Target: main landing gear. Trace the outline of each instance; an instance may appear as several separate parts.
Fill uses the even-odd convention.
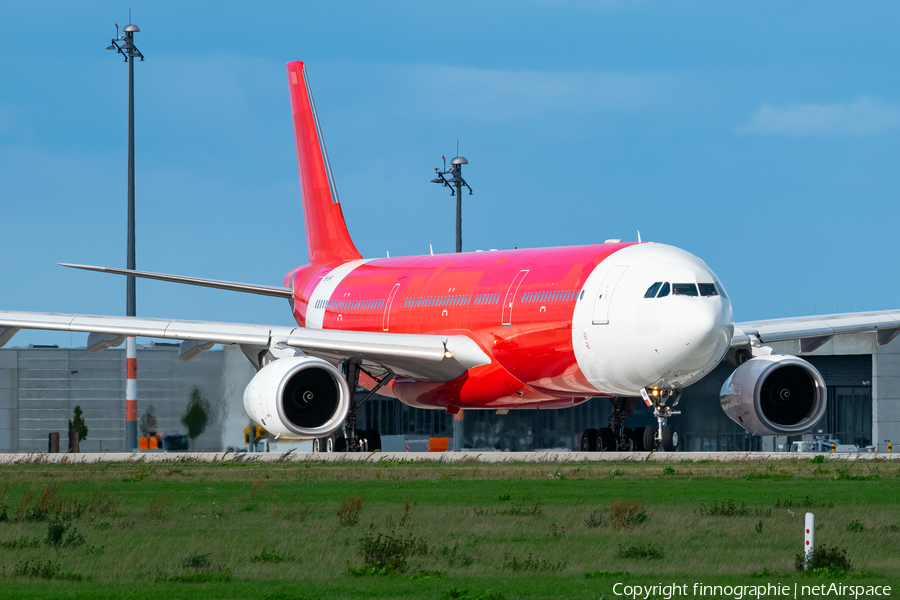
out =
[[[656,390],[649,392],[642,390],[642,396],[646,404],[653,407],[657,422],[645,427],[630,429],[625,426],[626,416],[633,417],[633,408],[639,398],[626,398],[610,397],[611,408],[609,426],[601,429],[586,429],[582,435],[581,451],[618,451],[622,452],[660,450],[670,452],[678,451],[680,435],[673,424],[667,424],[667,418],[681,413],[667,406],[665,402],[674,397],[673,406],[677,405],[682,391]]]
[[[376,381],[376,386],[357,403],[353,397],[349,398],[349,410],[342,429],[326,437],[313,440],[313,452],[372,452],[381,451],[381,442],[380,433],[374,428],[363,430],[357,429],[357,410],[362,404],[393,379],[394,374],[388,371],[380,380],[362,369],[358,361],[343,361],[340,366],[347,380],[352,396],[358,386],[360,371],[364,372],[371,378]]]

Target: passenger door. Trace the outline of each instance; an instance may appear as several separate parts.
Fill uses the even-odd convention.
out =
[[[503,303],[502,318],[502,325],[507,326],[511,325],[512,313],[513,304],[520,285],[526,275],[528,274],[529,270],[522,270],[516,275],[507,292]]]
[[[626,266],[613,266],[605,276],[599,290],[597,298],[594,305],[593,318],[593,324],[597,325],[602,324],[608,324],[609,310],[610,302],[616,286],[624,273],[628,267]]]

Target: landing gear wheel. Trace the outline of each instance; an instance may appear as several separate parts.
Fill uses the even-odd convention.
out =
[[[366,435],[364,431],[360,430],[356,430],[356,435],[358,447],[358,452],[368,452],[369,450],[368,440]]]
[[[624,428],[624,437],[622,441],[621,439],[619,444],[620,450],[632,452],[636,449],[635,445],[635,441],[633,435],[633,430],[629,428]]]
[[[321,453],[324,445],[323,438],[315,438],[312,443],[312,453]]]
[[[678,450],[679,442],[679,434],[674,425],[668,423],[663,430],[661,450],[668,452],[674,452]]]
[[[656,450],[657,448],[656,434],[658,430],[658,424],[652,423],[644,428],[643,439],[644,450],[649,451]]]
[[[333,434],[333,452],[347,452],[347,445],[346,440],[342,434]]]
[[[616,451],[617,449],[616,438],[611,428],[603,428],[599,430],[599,439],[598,446],[601,451]]]
[[[632,438],[634,442],[634,451],[645,451],[644,441],[644,437],[645,427],[639,427],[634,429],[632,434]]]
[[[582,438],[581,449],[586,452],[593,452],[597,451],[598,439],[598,429],[590,428],[584,431]]]
[[[363,434],[367,442],[368,450],[370,452],[380,452],[382,448],[381,440],[379,432],[375,429],[366,429]]]

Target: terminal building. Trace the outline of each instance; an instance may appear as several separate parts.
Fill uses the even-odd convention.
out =
[[[94,355],[82,348],[26,347],[0,349],[0,452],[47,452],[49,433],[58,432],[64,441],[76,405],[81,407],[89,432],[79,449],[86,452],[125,451],[125,350],[110,349]],[[189,362],[178,361],[178,344],[155,343],[138,347],[138,419],[152,409],[159,432],[185,432],[181,420],[192,390],[199,389],[211,406],[210,422],[203,434],[191,442],[192,451],[221,451],[228,447],[244,447],[243,430],[249,421],[243,409],[243,390],[255,372],[238,347],[209,351]],[[900,441],[900,339],[878,347],[873,333],[837,336],[817,350],[802,356],[820,371],[828,388],[828,410],[810,435],[819,433],[861,448],[873,445],[886,452],[889,440]],[[600,397],[569,409],[523,410],[499,414],[489,411],[464,411],[462,449],[518,451],[549,449],[579,449],[583,429],[607,426],[610,403]],[[798,438],[753,437],[725,416],[719,405],[719,390],[734,368],[724,361],[709,376],[685,390],[678,407],[684,413],[672,419],[680,431],[683,451],[788,451]],[[377,428],[382,436],[404,436],[411,450],[423,449],[428,437],[453,437],[453,417],[442,412],[411,408],[392,398],[375,395],[359,409],[359,428]],[[652,412],[639,402],[628,426],[637,427],[653,422]],[[799,341],[772,345],[783,354],[799,354]]]

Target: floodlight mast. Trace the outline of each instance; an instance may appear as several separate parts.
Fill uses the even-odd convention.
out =
[[[127,202],[127,269],[134,270],[136,266],[135,257],[135,194],[134,171],[134,58],[139,57],[143,62],[144,56],[134,44],[134,33],[141,31],[137,25],[129,23],[125,26],[123,35],[118,35],[118,25],[116,24],[117,36],[106,50],[115,50],[124,57],[129,66],[128,119],[128,165]],[[136,338],[128,335],[126,342],[126,426],[125,444],[126,451],[136,450],[138,446],[137,431],[136,354]],[[127,276],[126,281],[126,316],[136,316],[135,281],[134,276]]]
[[[473,193],[472,189],[462,176],[461,171],[463,164],[468,164],[467,158],[458,156],[451,160],[451,167],[447,169],[445,159],[443,172],[440,168],[435,168],[436,177],[430,182],[441,184],[442,186],[451,188],[451,195],[455,195],[456,199],[456,253],[462,252],[462,187],[469,187],[469,196]],[[445,179],[445,175],[450,175],[449,179]]]

